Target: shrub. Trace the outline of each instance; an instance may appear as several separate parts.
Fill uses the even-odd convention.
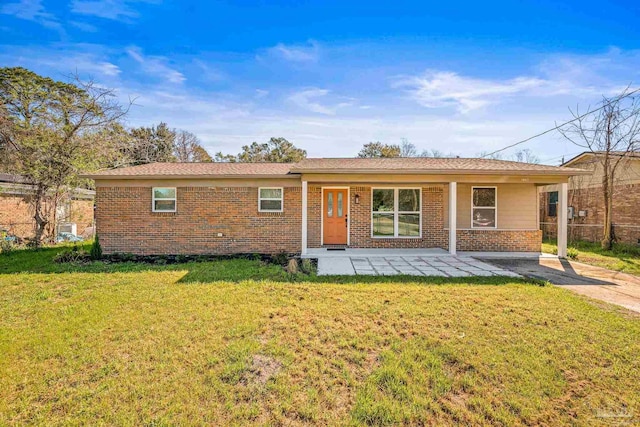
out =
[[[10,241],[6,240],[0,236],[0,253],[8,253],[12,251],[13,249],[13,243]]]
[[[298,273],[299,271],[298,261],[297,260],[292,258],[289,261],[286,268],[288,273],[292,275],[294,275]]]
[[[58,253],[54,258],[54,262],[59,263],[81,263],[86,262],[90,260],[90,256],[88,252],[75,246],[71,247],[73,248],[66,249]]]
[[[574,260],[578,258],[579,253],[578,249],[577,249],[573,247],[569,247],[567,250],[567,257]]]
[[[272,262],[279,265],[286,266],[288,261],[289,257],[286,252],[280,252],[272,257]]]
[[[301,260],[301,270],[306,274],[311,274],[313,270],[313,264],[311,260],[307,258]]]
[[[122,253],[121,256],[122,261],[127,262],[131,262],[135,261],[136,258],[134,254],[129,252],[124,252],[126,253]]]
[[[90,249],[90,256],[92,260],[98,260],[102,258],[102,251],[98,235],[96,235],[93,243]]]

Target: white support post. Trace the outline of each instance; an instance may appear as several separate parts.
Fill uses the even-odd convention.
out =
[[[457,182],[450,182],[449,185],[449,228],[449,253],[455,256],[456,252],[457,240],[456,241],[457,223]]]
[[[557,243],[558,249],[557,253],[560,258],[566,258],[567,254],[567,242],[568,238],[567,234],[568,230],[568,183],[561,183],[558,195],[557,220],[558,221],[557,228]]]
[[[308,227],[307,220],[307,195],[308,191],[307,181],[302,181],[302,212],[301,219],[302,217],[301,238],[301,251],[302,255],[306,255],[307,251],[307,225]]]

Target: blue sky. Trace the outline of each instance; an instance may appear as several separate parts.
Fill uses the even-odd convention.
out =
[[[354,156],[363,143],[376,140],[395,144],[405,137],[421,149],[436,149],[465,156],[491,151],[545,130],[569,118],[568,107],[592,105],[630,84],[640,86],[639,6],[634,2],[556,1],[453,2],[263,1],[259,2],[90,0],[53,1],[41,0],[1,0],[0,5],[0,65],[21,66],[60,79],[73,72],[116,90],[121,100],[136,99],[128,118],[128,125],[150,125],[161,121],[196,133],[210,152],[237,152],[242,145],[280,135],[308,150],[310,156]],[[532,149],[543,161],[552,164],[581,150],[555,135],[549,135],[521,146]]]

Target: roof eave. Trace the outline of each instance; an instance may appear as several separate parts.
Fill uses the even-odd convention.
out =
[[[147,179],[153,180],[180,179],[287,179],[298,178],[298,175],[288,174],[279,175],[267,174],[226,174],[196,175],[190,174],[186,175],[180,174],[160,174],[138,175],[126,175],[104,174],[87,174],[80,176],[81,178],[99,180],[118,179],[126,180]]]
[[[494,175],[498,174],[515,175],[559,175],[563,176],[584,175],[588,175],[593,172],[580,169],[559,168],[556,170],[533,170],[529,171],[523,170],[489,170],[485,169],[481,170],[474,169],[456,170],[448,169],[444,170],[404,169],[400,171],[396,170],[364,169],[298,169],[292,170],[292,172],[304,174],[384,174],[389,175],[396,174],[441,175]]]

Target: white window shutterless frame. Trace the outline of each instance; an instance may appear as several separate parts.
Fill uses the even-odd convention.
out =
[[[283,212],[283,194],[284,192],[283,187],[260,187],[258,190],[258,212]]]
[[[420,238],[422,234],[422,221],[421,188],[408,188],[404,187],[394,188],[388,188],[381,187],[377,188],[372,188],[371,211],[372,238]]]
[[[493,186],[473,186],[471,194],[471,207],[471,228],[488,228],[493,229],[497,228],[497,187]]]
[[[177,188],[173,187],[152,187],[152,212],[177,212]]]

